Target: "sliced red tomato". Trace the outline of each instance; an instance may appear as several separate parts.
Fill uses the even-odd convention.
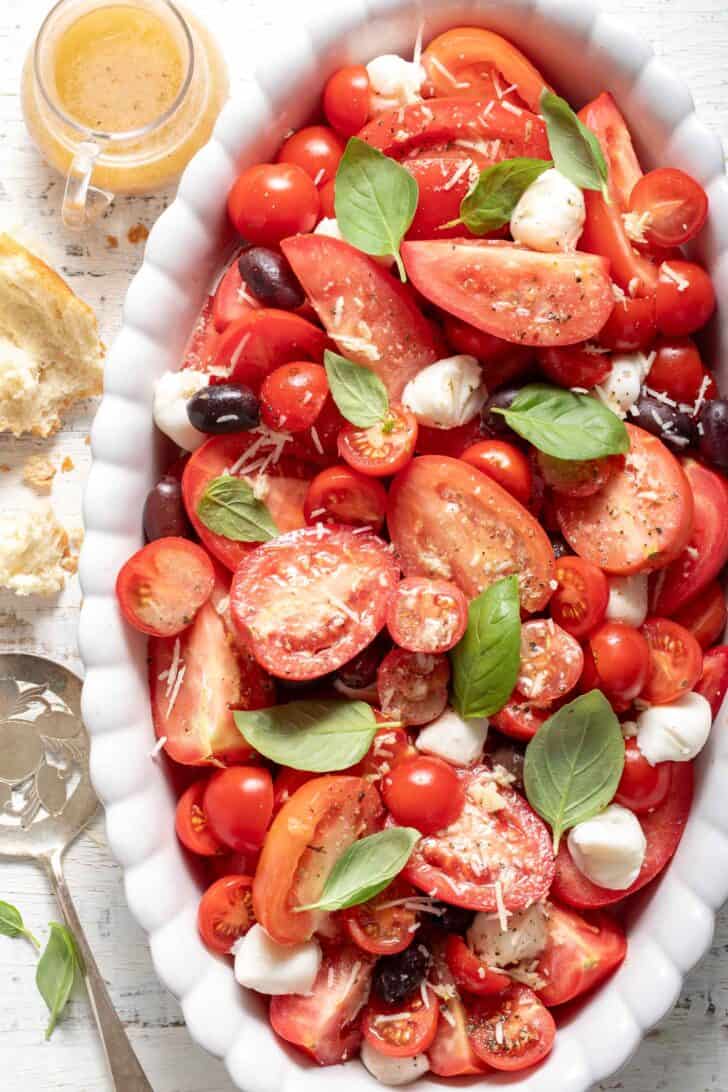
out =
[[[596,912],[585,918],[567,908],[551,902],[548,910],[546,947],[540,958],[536,972],[547,984],[537,991],[542,1002],[550,1007],[568,1002],[592,989],[620,966],[627,953],[627,940],[621,926],[605,913]]]
[[[236,255],[221,279],[215,292],[212,308],[212,316],[215,328],[219,333],[223,333],[233,323],[247,316],[250,311],[259,309],[261,305],[247,290],[242,278],[238,264],[238,255]]]
[[[313,779],[298,789],[274,818],[265,840],[254,882],[253,893],[256,916],[270,936],[281,944],[294,944],[309,939],[317,927],[319,915],[312,911],[301,911],[296,908],[317,902],[332,868],[345,849],[360,837],[371,833],[382,809],[377,790],[362,778],[343,775],[328,775]]]
[[[596,335],[607,320],[615,303],[606,263],[603,259],[580,253],[555,255],[538,253],[512,243],[496,240],[462,240],[405,242],[401,251],[407,272],[418,291],[437,306],[504,340],[521,345],[555,346],[575,344]]]
[[[710,704],[713,718],[717,716],[728,688],[728,646],[724,645],[709,650],[703,658],[703,670],[695,690],[708,700]]]
[[[206,372],[212,365],[219,340],[219,335],[214,323],[213,314],[213,296],[208,296],[193,329],[182,356],[182,368]]]
[[[198,911],[198,928],[203,941],[210,950],[219,954],[228,955],[236,941],[246,934],[255,922],[251,892],[252,878],[246,875],[228,875],[214,882],[203,894]]]
[[[400,881],[396,881],[372,899],[342,912],[346,928],[352,941],[365,952],[377,955],[391,955],[402,951],[411,944],[418,925],[418,915],[417,910],[406,905],[407,896],[415,896],[414,889]]]
[[[459,219],[461,202],[469,191],[473,178],[477,179],[483,158],[475,151],[471,153],[466,149],[453,149],[452,151],[406,159],[403,164],[417,182],[419,195],[417,210],[406,237],[411,239],[446,238],[461,236],[468,230],[461,225],[446,227],[449,222]]]
[[[611,370],[611,360],[609,354],[589,345],[575,345],[562,348],[550,348],[539,351],[537,355],[540,368],[551,381],[565,388],[581,387],[587,390],[606,379]]]
[[[583,654],[578,641],[553,621],[553,619],[526,621],[521,628],[520,666],[517,684],[518,691],[527,701],[540,708],[549,707],[552,702],[565,697],[578,683],[583,667]]]
[[[200,856],[207,857],[222,856],[228,851],[211,830],[203,801],[207,780],[200,780],[193,783],[183,794],[177,803],[175,825],[177,835],[181,843],[190,851]]]
[[[402,648],[415,652],[434,653],[446,652],[457,644],[466,630],[468,615],[468,602],[462,591],[455,585],[447,581],[418,577],[411,577],[400,582],[390,599],[387,611],[387,626],[396,644]]]
[[[609,599],[609,585],[604,573],[595,565],[579,557],[565,556],[556,561],[555,579],[558,583],[550,602],[550,610],[553,618],[566,632],[578,638],[587,637],[604,619]]]
[[[428,1050],[435,1038],[439,1017],[439,1006],[432,990],[426,987],[423,995],[419,988],[401,1002],[390,1004],[383,1002],[376,994],[371,997],[362,1017],[362,1027],[364,1038],[375,1049],[386,1056],[395,1057],[410,1057]]]
[[[537,455],[537,462],[546,485],[557,494],[576,498],[587,497],[600,492],[616,470],[622,466],[623,461],[618,455],[599,459],[579,460],[568,460],[556,458],[539,451]]]
[[[395,648],[383,658],[377,674],[377,689],[382,713],[407,725],[416,725],[428,723],[440,715],[446,707],[450,674],[449,660],[446,656],[415,652]]]
[[[370,990],[374,963],[352,944],[326,946],[321,966],[312,989],[308,994],[282,995],[271,998],[269,1016],[272,1027],[281,1038],[301,1049],[320,1065],[335,1065],[343,1062],[356,1054],[362,1039],[359,1016]]]
[[[389,410],[381,422],[366,428],[359,427],[349,423],[345,424],[338,436],[338,449],[340,456],[356,470],[363,474],[376,477],[389,476],[398,472],[413,458],[419,430],[417,420],[412,413],[400,405],[390,404]]]
[[[211,595],[215,580],[212,563],[207,553],[199,546],[184,538],[166,537],[150,542],[130,558],[119,571],[116,582],[116,594],[120,609],[126,621],[142,633],[158,637],[177,636],[192,623],[198,611]]]
[[[220,337],[212,361],[212,367],[227,371],[225,380],[243,384],[257,392],[266,376],[283,364],[306,360],[321,362],[327,341],[324,332],[298,315],[291,312],[269,308],[262,308],[251,311],[228,327]]]
[[[728,613],[724,589],[718,581],[714,579],[694,598],[675,613],[673,620],[685,628],[695,637],[702,649],[706,650],[723,636],[728,618]]]
[[[466,790],[466,804],[459,819],[444,831],[422,838],[416,846],[403,874],[406,879],[425,892],[454,905],[492,913],[497,911],[498,903],[494,885],[500,882],[503,904],[510,911],[524,909],[548,893],[555,870],[550,835],[544,824],[519,794],[510,788],[498,788],[505,805],[496,812],[489,812],[478,802],[490,773],[482,767],[457,770]]]
[[[553,550],[550,541],[538,522],[498,484],[462,461],[442,456],[423,456],[413,460],[395,479],[390,488],[388,510],[388,527],[405,575],[448,579],[461,588],[468,598],[473,598],[497,579],[517,572],[522,606],[529,611],[541,610],[550,598],[554,566]]]
[[[653,597],[653,608],[656,614],[670,616],[694,598],[716,577],[728,560],[728,483],[723,476],[693,459],[687,459],[682,464],[694,500],[694,513],[691,532],[682,552],[671,564],[654,578]]]
[[[677,849],[688,819],[693,795],[693,768],[690,762],[673,763],[671,786],[663,804],[651,812],[638,817],[647,841],[646,855],[639,876],[630,888],[620,891],[609,890],[595,885],[578,870],[571,857],[566,839],[562,840],[556,863],[556,871],[551,895],[572,907],[587,909],[604,907],[627,897],[643,887],[657,876],[666,866]]]
[[[622,469],[614,473],[601,492],[586,498],[556,497],[556,510],[562,533],[575,552],[607,572],[622,574],[661,568],[680,555],[689,540],[693,519],[693,498],[689,483],[679,463],[659,439],[628,423],[630,447]]]
[[[681,171],[673,168],[659,168],[650,172],[638,181],[630,195],[629,210],[644,219],[644,233],[649,245],[665,248],[678,247],[693,239],[701,230],[708,214],[708,198],[704,190],[693,178]]]
[[[637,814],[650,812],[663,803],[670,789],[673,763],[663,762],[652,765],[640,751],[635,736],[625,740],[625,763],[614,801]]]
[[[556,1030],[553,1017],[532,990],[525,986],[514,985],[502,993],[486,997],[472,997],[467,1000],[468,1033],[475,1052],[486,1065],[501,1071],[518,1071],[535,1065],[549,1054],[553,1046]]]
[[[610,194],[615,198],[620,210],[626,211],[633,191],[643,174],[634,149],[629,129],[610,92],[603,92],[580,112],[580,118],[597,137],[608,164]]]
[[[427,73],[431,93],[437,96],[452,96],[468,98],[506,100],[519,107],[523,104],[534,113],[539,113],[541,93],[550,87],[535,67],[512,43],[492,31],[471,27],[456,27],[434,38],[422,54],[422,63]]]
[[[367,526],[377,532],[384,522],[387,500],[386,490],[375,478],[359,473],[347,466],[335,466],[322,471],[311,483],[304,502],[304,513],[308,523],[331,522],[357,526]]]
[[[500,993],[509,987],[511,980],[508,976],[490,968],[476,956],[461,937],[453,934],[447,937],[445,945],[446,958],[453,977],[458,988],[470,994],[485,996]]]
[[[385,624],[387,601],[398,579],[398,567],[384,543],[371,533],[357,534],[346,528],[322,525],[282,535],[257,548],[237,569],[231,589],[231,608],[235,629],[261,665],[278,677],[298,680],[317,678],[344,664],[369,644]]]
[[[664,618],[649,618],[640,629],[650,648],[650,662],[646,683],[640,695],[642,699],[652,704],[664,704],[675,700],[692,690],[702,671],[702,652],[697,641],[690,632],[674,621]]]
[[[646,349],[651,345],[657,333],[656,304],[654,295],[643,297],[623,296],[616,301],[610,317],[600,331],[598,337],[599,345],[612,350],[627,351]]]
[[[282,249],[328,333],[346,357],[372,369],[385,384],[392,399],[397,400],[408,382],[424,367],[443,357],[442,346],[434,328],[422,314],[409,291],[377,262],[345,242],[320,235],[296,236],[283,242]]]
[[[523,695],[516,691],[506,705],[491,718],[493,726],[500,732],[510,738],[528,742],[553,712],[553,708],[540,709],[527,702]]]
[[[448,996],[440,996],[440,1008],[441,1018],[438,1025],[436,1036],[428,1052],[431,1071],[437,1076],[450,1077],[483,1073],[485,1067],[473,1050],[467,1032],[467,1019],[464,1005],[447,962],[444,943],[438,940],[432,947],[432,962],[429,978],[433,985],[444,987]]]

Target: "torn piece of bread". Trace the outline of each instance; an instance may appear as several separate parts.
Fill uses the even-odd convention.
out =
[[[8,590],[20,596],[38,595],[51,596],[62,590],[69,574],[77,570],[77,558],[72,554],[68,534],[57,520],[50,506],[46,503],[43,507],[30,510],[19,510],[0,513],[0,589]]]
[[[57,273],[6,234],[0,234],[0,430],[19,436],[28,433],[45,438],[60,429],[62,414],[77,400],[101,393],[104,348],[99,339],[96,319],[92,309],[78,298]]]
[[[40,493],[46,493],[50,492],[57,468],[52,459],[42,454],[36,454],[29,457],[23,468],[23,482]]]

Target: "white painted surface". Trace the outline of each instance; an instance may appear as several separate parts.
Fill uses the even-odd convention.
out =
[[[142,247],[127,240],[127,230],[140,223],[150,227],[169,197],[119,201],[99,229],[77,239],[64,235],[59,221],[60,181],[42,163],[25,135],[17,95],[20,67],[27,43],[51,0],[5,0],[0,6],[0,224],[12,226],[60,271],[98,312],[105,342],[109,343],[117,330],[126,286],[141,261]],[[221,1065],[192,1045],[182,1024],[178,1006],[157,983],[143,935],[126,911],[119,871],[106,852],[100,821],[73,848],[67,863],[69,884],[109,987],[156,1092],[231,1092],[232,1087]],[[75,997],[51,1044],[43,1044],[44,1006],[34,987],[34,957],[24,942],[0,937],[0,980],[4,985],[0,1009],[0,1058],[6,1092],[101,1092],[110,1088],[84,996]],[[604,1092],[726,1092],[728,1064],[728,915],[724,912],[710,956],[691,975],[675,1012],[644,1043],[627,1071],[602,1085]],[[727,141],[724,64],[728,39],[728,18],[723,0],[610,0],[602,6],[651,40],[669,65],[676,67],[690,84],[704,119]],[[80,490],[89,459],[86,442],[93,406],[72,414],[63,432],[44,448],[39,442],[0,440],[0,503],[33,503],[33,495],[19,486],[20,470],[29,455],[41,450],[73,460],[73,469],[57,475],[53,495],[54,506],[69,528],[80,524]],[[75,633],[79,593],[75,579],[56,601],[20,600],[0,594],[0,650],[21,649],[52,655],[79,669]],[[42,876],[32,865],[2,864],[0,896],[19,905],[30,927],[40,932],[57,913]],[[254,50],[256,29],[272,18],[269,0],[219,0],[249,13],[249,34],[244,41],[247,55]],[[280,0],[292,19],[300,0]],[[118,248],[112,249],[105,240],[110,234],[119,238]],[[201,12],[208,8],[209,0],[199,0]]]

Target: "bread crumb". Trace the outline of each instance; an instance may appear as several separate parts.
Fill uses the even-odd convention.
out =
[[[70,456],[66,456],[63,460],[60,468],[63,473],[69,472],[75,468],[75,464]]]
[[[77,557],[72,553],[68,534],[57,520],[50,506],[47,502],[42,508],[0,513],[0,587],[21,596],[37,595],[52,596],[63,589],[68,575],[75,572],[78,564]]]
[[[48,457],[42,454],[37,454],[29,457],[23,469],[23,480],[25,484],[42,493],[46,493],[50,491],[57,468],[53,461]]]
[[[106,235],[106,242],[108,249],[117,249],[119,245],[119,240],[117,236],[113,235]]]
[[[129,242],[135,245],[145,241],[149,235],[149,229],[141,223],[137,223],[128,230],[127,237]]]

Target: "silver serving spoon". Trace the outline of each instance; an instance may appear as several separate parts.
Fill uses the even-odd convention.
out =
[[[80,715],[81,680],[64,667],[36,655],[0,653],[0,856],[35,859],[45,868],[65,922],[74,935],[84,966],[84,977],[97,1027],[102,1041],[115,1092],[153,1092],[116,1013],[81,926],[63,875],[63,853],[96,813],[98,801],[90,782],[88,767],[89,740]]]

